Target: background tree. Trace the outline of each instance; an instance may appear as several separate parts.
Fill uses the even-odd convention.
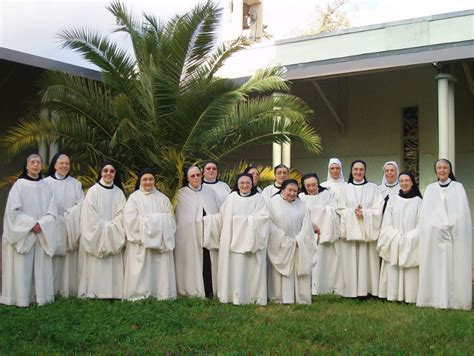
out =
[[[347,4],[349,0],[332,0],[324,6],[316,5],[316,18],[311,27],[295,34],[297,36],[312,35],[321,33],[332,32],[337,30],[349,28],[351,25],[344,8]]]
[[[216,76],[216,72],[232,54],[246,46],[243,39],[220,45],[216,44],[216,33],[221,12],[212,1],[198,5],[188,13],[174,17],[164,24],[149,13],[138,19],[117,1],[107,7],[117,20],[117,32],[126,32],[130,37],[133,53],[129,53],[108,37],[89,29],[74,28],[61,32],[59,36],[63,46],[76,51],[101,70],[102,83],[57,72],[46,72],[41,83],[41,105],[55,113],[57,120],[51,120],[35,116],[22,120],[1,139],[8,159],[27,149],[37,148],[41,142],[55,142],[75,160],[95,168],[104,158],[116,161],[125,172],[132,172],[141,167],[152,165],[157,168],[160,190],[172,197],[182,182],[184,165],[210,159],[220,160],[248,145],[269,143],[273,141],[299,143],[312,152],[318,152],[320,145],[319,137],[309,123],[313,113],[305,102],[290,94],[290,84],[282,78],[283,68],[268,68],[260,70],[242,84]],[[275,116],[284,117],[288,120],[274,120]]]

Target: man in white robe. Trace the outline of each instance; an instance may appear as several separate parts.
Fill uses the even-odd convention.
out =
[[[376,184],[366,181],[365,175],[366,167],[365,162],[358,160],[351,164],[351,173],[348,184],[344,186],[339,197],[338,212],[341,218],[341,249],[343,264],[343,272],[344,286],[343,297],[364,297],[369,295],[378,296],[380,264],[376,246],[380,231],[382,219],[383,199]]]
[[[97,183],[88,190],[82,205],[80,226],[81,236],[80,244],[81,248],[79,252],[83,254],[83,266],[78,289],[78,296],[90,298],[111,299],[121,299],[123,287],[123,247],[125,243],[125,232],[122,221],[123,209],[126,201],[116,169],[112,162],[104,162],[101,169],[101,177]]]
[[[34,300],[40,305],[52,302],[54,298],[52,258],[56,250],[58,238],[56,225],[57,209],[50,186],[41,179],[42,160],[39,155],[34,154],[29,156],[23,172],[10,191],[7,202],[4,219],[4,229],[2,241],[2,295],[0,300],[2,304],[26,307]]]
[[[176,283],[173,250],[175,246],[175,237],[176,225],[173,212],[173,208],[169,199],[155,188],[155,180],[152,169],[144,169],[139,172],[136,191],[130,195],[124,208],[124,226],[127,237],[126,248],[124,254],[124,261],[125,269],[123,299],[134,300],[150,297],[160,300],[176,298]]]
[[[267,285],[266,246],[271,223],[269,212],[262,197],[253,186],[251,175],[243,173],[238,176],[236,186],[233,191],[228,197],[221,208],[220,213],[206,217],[212,230],[211,237],[219,241],[219,262],[217,280],[218,299],[223,303],[232,303],[237,305],[253,303],[263,305],[267,304]]]
[[[466,194],[463,185],[455,180],[449,160],[442,159],[435,162],[435,168],[439,181],[431,184],[425,190],[420,217],[420,264],[419,287],[417,302],[417,306],[429,306],[437,308],[449,308],[470,310],[472,306],[472,226],[470,210]]]
[[[214,190],[207,185],[201,184],[202,174],[199,168],[195,166],[191,166],[186,173],[187,178],[183,187],[178,194],[176,212],[176,223],[175,248],[174,252],[177,288],[178,295],[200,297],[211,297],[217,294],[218,245],[211,240],[209,233],[204,231],[204,217],[208,214],[215,214],[219,212],[219,200]]]
[[[340,226],[339,216],[336,214],[337,202],[335,196],[327,189],[319,185],[319,178],[314,172],[303,176],[301,182],[301,192],[299,196],[311,213],[311,221],[316,230],[318,242],[318,250],[316,258],[317,262],[312,271],[312,294],[315,295],[333,293],[342,294],[344,285],[343,280],[341,251],[339,238]]]
[[[382,260],[379,285],[379,298],[386,298],[391,301],[403,301],[409,303],[416,303],[418,288],[419,244],[419,232],[418,225],[422,201],[420,193],[414,177],[408,172],[403,172],[399,177],[401,188],[399,195],[391,197],[388,202],[384,215],[381,232],[378,240],[377,249]]]
[[[65,297],[72,295],[77,295],[78,285],[78,252],[80,232],[80,214],[82,201],[84,197],[81,183],[77,180],[69,175],[70,165],[70,161],[68,156],[59,152],[52,159],[49,169],[49,175],[45,180],[52,189],[58,209],[58,215],[57,220],[59,240],[55,255],[53,258],[54,288],[55,292]]]
[[[309,211],[297,196],[297,181],[290,179],[283,182],[282,187],[282,194],[277,194],[271,198],[269,206],[272,222],[271,230],[267,246],[268,256],[271,265],[268,275],[268,295],[270,300],[278,303],[289,304],[293,303],[306,304],[311,304],[311,271],[316,261],[317,244],[312,225]]]
[[[219,208],[223,204],[228,195],[230,194],[231,190],[228,184],[222,181],[218,180],[218,169],[216,161],[206,161],[203,166],[203,184],[207,185],[212,189],[213,189],[217,196],[219,200]]]

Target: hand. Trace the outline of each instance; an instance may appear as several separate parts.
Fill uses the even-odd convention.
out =
[[[357,218],[357,219],[361,220],[363,219],[363,215],[362,208],[358,207],[355,210],[355,214]]]
[[[320,229],[316,224],[312,224],[313,230],[315,234],[320,235],[321,231],[320,233]]]
[[[41,226],[40,226],[37,222],[31,230],[33,233],[38,234],[42,232]]]

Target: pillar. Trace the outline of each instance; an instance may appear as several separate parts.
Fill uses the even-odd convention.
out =
[[[434,79],[437,80],[438,88],[438,158],[446,158],[452,162],[454,171],[455,153],[455,125],[454,88],[455,78],[448,74],[438,74]]]

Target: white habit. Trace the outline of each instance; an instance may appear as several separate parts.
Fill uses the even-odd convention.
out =
[[[25,307],[35,300],[40,305],[54,301],[53,274],[52,258],[57,247],[58,238],[56,225],[57,209],[50,186],[42,180],[34,181],[21,178],[16,181],[9,193],[4,218],[4,229],[2,243],[2,296],[0,301],[4,304]],[[40,224],[42,232],[37,235],[31,231],[36,223]]]
[[[223,303],[244,304],[254,303],[262,305],[267,304],[267,281],[266,248],[271,221],[269,212],[261,195],[257,194],[247,197],[240,196],[237,192],[232,192],[224,203],[219,214],[211,217],[220,222],[214,232],[213,236],[220,235],[219,248],[219,262],[217,278],[217,287],[219,300]]]
[[[462,184],[452,180],[447,187],[443,188],[437,182],[428,185],[425,192],[421,210],[420,225],[420,263],[419,286],[417,301],[417,306],[429,306],[439,308],[472,309],[472,228],[470,211],[465,190]]]
[[[149,297],[155,298],[159,300],[176,298],[176,284],[173,252],[175,245],[175,236],[176,226],[172,206],[168,198],[156,189],[149,192],[139,189],[130,195],[124,209],[124,226],[127,238],[126,247],[124,254],[124,262],[125,268],[123,298],[133,300]]]
[[[336,213],[336,208],[337,202],[333,193],[327,190],[325,190],[315,195],[307,195],[301,192],[299,196],[311,213],[311,221],[320,228],[320,232],[316,262],[316,264],[312,271],[312,295],[333,293],[342,294],[344,284],[343,283],[342,258],[339,238],[340,228],[340,222],[339,217]]]
[[[176,209],[176,221],[177,225],[175,238],[176,242],[174,253],[176,273],[177,291],[179,295],[199,297],[205,298],[205,293],[203,275],[203,248],[209,249],[212,269],[212,283],[214,295],[217,293],[217,282],[218,246],[211,241],[208,234],[204,232],[204,212],[209,215],[219,213],[219,200],[213,189],[203,183],[200,190],[196,190],[189,187],[184,187],[179,190],[178,201]]]
[[[311,303],[311,271],[314,266],[317,252],[317,243],[313,230],[309,211],[301,200],[297,199],[293,202],[285,201],[279,193],[270,200],[270,212],[272,221],[271,230],[267,246],[268,255],[270,263],[268,270],[268,296],[270,300],[286,304],[295,303],[307,304]]]
[[[58,216],[57,221],[59,237],[59,245],[53,258],[54,288],[55,292],[66,297],[70,295],[77,295],[78,287],[78,252],[80,233],[80,219],[81,205],[84,195],[81,183],[76,179],[70,176],[63,179],[56,179],[52,177],[48,177],[44,179],[52,189],[58,209]]]
[[[343,264],[343,271],[344,287],[343,296],[348,297],[366,296],[370,294],[374,296],[378,296],[378,290],[380,266],[379,257],[376,249],[377,241],[380,231],[382,219],[382,211],[384,202],[377,186],[373,183],[368,183],[360,185],[356,185],[349,183],[344,186],[339,197],[338,212],[341,218],[341,249]],[[363,219],[359,220],[354,213],[358,205],[362,205]]]
[[[261,193],[268,208],[271,198],[281,189],[273,184],[270,185],[265,187]]]
[[[121,189],[113,185],[112,189],[108,189],[97,183],[88,190],[82,205],[80,226],[81,234],[80,242],[81,246],[79,253],[83,255],[84,263],[79,283],[78,296],[92,298],[116,298],[121,299],[123,286],[123,259],[122,252],[125,241],[125,232],[122,222],[123,209],[126,201],[124,194]]]
[[[381,231],[377,246],[377,249],[382,260],[379,285],[379,292],[378,296],[393,301],[404,301],[408,303],[415,303],[418,289],[419,242],[419,231],[417,228],[422,201],[421,197],[404,198],[397,195],[389,199],[384,215]]]
[[[230,194],[231,190],[230,188],[225,182],[217,180],[213,182],[208,182],[204,180],[203,181],[204,185],[206,185],[211,188],[213,189],[217,196],[219,201],[219,208],[223,204],[228,195]]]

